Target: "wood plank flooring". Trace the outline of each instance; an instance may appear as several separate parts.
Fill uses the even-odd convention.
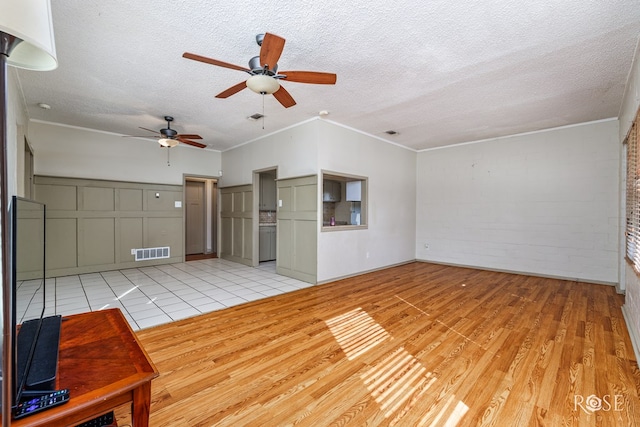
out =
[[[161,373],[152,385],[151,425],[155,427],[198,426],[454,426],[604,425],[640,426],[640,374],[620,308],[624,301],[613,287],[421,263],[411,263],[222,310],[137,332],[139,338]]]

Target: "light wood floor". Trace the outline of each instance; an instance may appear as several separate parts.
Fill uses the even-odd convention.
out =
[[[620,307],[624,302],[613,287],[419,263],[410,264],[306,289],[148,329],[136,333],[161,373],[152,386],[151,426],[172,426],[388,426],[448,425],[545,426],[640,425],[640,375]]]

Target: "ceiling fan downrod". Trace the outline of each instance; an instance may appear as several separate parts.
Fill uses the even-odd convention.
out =
[[[161,134],[163,134],[166,138],[173,139],[176,137],[177,133],[175,130],[170,128],[170,123],[175,119],[171,116],[164,116],[164,118],[167,122],[167,128],[161,130]]]

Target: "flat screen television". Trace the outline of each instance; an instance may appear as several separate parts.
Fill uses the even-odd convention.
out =
[[[12,319],[12,345],[13,363],[12,370],[13,404],[14,408],[25,396],[41,395],[55,389],[55,381],[57,372],[59,340],[61,316],[46,316],[47,307],[46,254],[46,206],[42,203],[14,196],[10,207],[11,213],[11,235]]]

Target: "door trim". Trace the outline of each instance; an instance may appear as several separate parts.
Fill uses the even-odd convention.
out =
[[[218,186],[220,177],[214,176],[183,174],[183,245],[183,262],[186,261],[186,190],[186,181],[200,181],[205,182],[205,232],[205,253],[216,253],[217,256],[220,241],[219,232],[220,228],[219,207],[218,198],[219,200],[219,190]]]
[[[259,204],[260,200],[260,174],[266,172],[275,172],[275,180],[278,180],[278,166],[272,166],[259,169],[253,170],[252,176],[253,196],[253,228],[252,232],[253,248],[252,254],[253,266],[256,267],[259,265],[259,244],[260,240],[259,236],[260,214],[260,208]],[[278,209],[276,205],[276,218]],[[276,264],[277,262],[277,255],[276,257]]]

